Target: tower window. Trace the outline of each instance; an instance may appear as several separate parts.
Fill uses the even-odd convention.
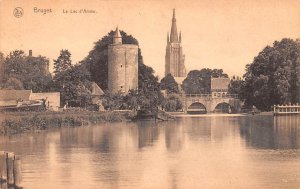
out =
[[[124,65],[121,65],[121,69],[122,67]]]

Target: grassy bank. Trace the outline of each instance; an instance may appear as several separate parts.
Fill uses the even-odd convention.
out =
[[[19,133],[30,132],[40,130],[45,130],[51,128],[68,127],[72,127],[81,126],[100,123],[107,122],[117,122],[131,120],[129,119],[133,116],[131,112],[93,112],[87,111],[65,112],[52,112],[46,111],[48,112],[2,112],[0,115],[0,135],[10,135]]]

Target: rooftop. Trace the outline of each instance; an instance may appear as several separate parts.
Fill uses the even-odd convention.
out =
[[[29,100],[30,95],[32,91],[30,90],[0,90],[0,101],[5,101],[16,100],[20,99],[25,101]]]
[[[230,80],[231,79],[222,77],[220,78],[211,78],[211,90],[213,91],[217,90],[218,91],[220,90],[225,91],[223,90],[227,91],[228,90],[229,82],[230,84]]]

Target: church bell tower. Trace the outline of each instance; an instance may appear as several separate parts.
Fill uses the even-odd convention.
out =
[[[173,13],[171,30],[170,37],[168,32],[167,37],[167,43],[165,59],[165,75],[169,74],[169,73],[174,77],[186,77],[186,70],[184,60],[185,62],[185,56],[182,49],[181,42],[182,38],[181,35],[181,31],[178,37],[175,13],[175,9],[173,9]]]

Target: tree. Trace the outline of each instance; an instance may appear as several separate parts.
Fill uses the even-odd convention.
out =
[[[270,110],[272,105],[278,104],[295,103],[299,102],[300,90],[299,84],[300,74],[299,66],[300,64],[300,41],[285,38],[280,41],[275,41],[272,47],[270,46],[265,47],[254,59],[252,63],[246,66],[246,72],[244,76],[245,82],[242,90],[246,105],[250,107],[253,105],[262,110]]]
[[[89,89],[91,85],[91,83],[89,80],[89,74],[83,65],[79,64],[78,64],[74,66],[73,66],[69,69],[61,73],[59,73],[60,77],[56,80],[55,81],[59,91],[61,92],[61,104],[62,106],[66,104],[69,106],[76,107],[85,107],[85,105],[90,104],[91,100],[90,92]]]
[[[52,82],[52,78],[50,73],[48,69],[49,61],[46,57],[40,56],[36,57],[32,57],[26,56],[22,50],[16,50],[11,52],[5,59],[3,65],[4,73],[1,84],[3,88],[17,89],[22,89],[33,90],[33,92],[45,92],[51,89]]]
[[[244,83],[243,79],[242,81],[239,77],[235,77],[234,75],[233,79],[231,79],[228,90],[228,93],[232,94],[236,94],[241,95],[242,93],[242,88]]]
[[[124,100],[127,105],[127,108],[131,110],[137,110],[141,104],[140,105],[141,100],[140,102],[140,96],[138,92],[138,90],[132,90],[134,89],[130,90],[126,96],[125,96]]]
[[[31,57],[27,56],[25,59],[26,63],[26,69],[25,67],[26,73],[23,82],[24,88],[26,89],[30,89],[34,92],[46,92],[51,91],[53,83],[51,74],[50,73],[48,68],[49,66],[49,59],[45,57],[39,55],[38,57]]]
[[[103,96],[103,100],[102,103],[105,109],[108,110],[118,110],[127,109],[127,105],[126,103],[124,94],[120,92],[116,93],[111,93],[107,91],[106,92]]]
[[[169,93],[178,93],[179,91],[178,85],[174,78],[171,74],[167,74],[162,80],[161,78],[161,82],[160,86],[162,90],[166,90]]]
[[[63,100],[66,102],[67,101],[69,106],[82,107],[86,105],[91,103],[91,97],[89,89],[90,88],[92,83],[90,81],[90,75],[85,66],[81,64],[77,64],[73,66],[68,70],[67,70],[64,77],[66,77],[66,83],[65,83],[62,96],[64,96]]]
[[[163,100],[162,104],[162,108],[167,111],[172,112],[179,110],[181,110],[183,106],[181,100],[177,97],[179,96],[171,95],[169,96]]]
[[[71,59],[71,53],[67,50],[61,50],[59,57],[54,61],[56,65],[55,66],[55,70],[54,83],[56,87],[56,90],[60,91],[61,95],[61,104],[62,106],[66,105],[76,107],[84,107],[85,105],[90,103],[91,99],[90,93],[89,89],[91,84],[90,79],[90,74],[85,64],[80,63],[73,66]]]
[[[12,77],[8,78],[4,83],[3,82],[1,87],[7,89],[22,90],[24,89],[23,83],[18,79],[14,77]]]
[[[228,75],[224,73],[222,69],[213,69],[213,70],[206,68],[199,70],[193,70],[189,72],[187,77],[183,82],[183,83],[182,87],[186,94],[193,94],[210,93],[211,91],[211,77],[228,77]]]
[[[66,49],[67,50],[62,49],[60,52],[60,53],[59,57],[55,60],[53,60],[54,62],[54,72],[55,74],[66,71],[70,68],[72,64],[71,57],[71,53]]]
[[[17,50],[10,52],[8,56],[5,59],[4,68],[5,78],[7,79],[10,77],[14,77],[18,79],[22,79],[26,64],[25,61],[25,56],[24,51],[20,50]]]
[[[4,63],[5,59],[4,55],[0,50],[0,84],[4,83],[3,82],[4,76]]]

